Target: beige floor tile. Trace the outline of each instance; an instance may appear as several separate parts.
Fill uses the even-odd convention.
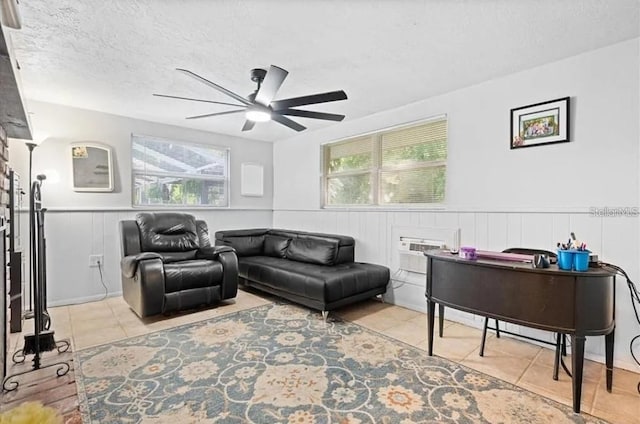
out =
[[[379,315],[374,314],[372,315],[366,315],[360,318],[353,320],[347,320],[349,321],[378,332],[383,332],[388,329],[398,325],[402,322],[387,318]]]
[[[624,391],[628,392],[633,393],[640,397],[640,395],[637,388],[640,381],[640,373],[632,372],[624,369],[614,368],[612,382],[614,391]],[[605,387],[606,380],[604,376],[602,377],[603,387]],[[602,371],[604,375],[605,368],[602,364]],[[640,399],[638,399],[638,403],[640,404]]]
[[[132,323],[127,325],[122,325],[122,328],[125,333],[127,337],[134,337],[151,333],[156,331],[143,324],[138,324]]]
[[[426,317],[426,315],[420,312],[398,306],[393,306],[390,308],[384,309],[384,312],[391,318],[401,321],[407,321],[422,316]]]
[[[540,352],[543,348],[514,338],[502,336],[498,338],[494,336],[490,338],[488,334],[485,345],[485,355],[489,354],[490,352],[497,351],[513,356],[530,360],[534,359]]]
[[[552,377],[551,368],[534,363],[533,362],[517,383],[519,386],[549,398],[570,406],[572,405],[572,382],[570,377],[563,373],[559,373],[559,378],[556,382]],[[589,412],[592,407],[598,382],[596,381],[584,378],[582,386],[581,411]]]
[[[47,311],[51,319],[52,323],[57,324],[62,324],[70,322],[70,317],[69,310],[67,306],[48,308]]]
[[[98,319],[76,320],[72,322],[71,327],[74,334],[80,335],[84,335],[88,333],[98,332],[107,329],[112,328],[115,326],[120,326],[119,321],[113,315],[108,319]]]
[[[108,297],[105,301],[109,306],[113,308],[114,307],[124,306],[128,307],[128,305],[122,296],[115,296],[111,297]]]
[[[365,317],[380,313],[381,318],[387,314],[383,312],[390,309],[394,306],[393,305],[385,304],[381,302],[369,300],[337,309],[333,312],[345,320],[354,321],[359,319]]]
[[[425,333],[426,335],[427,327],[427,318],[425,314],[418,316],[412,318],[406,321],[416,326],[421,328]],[[436,332],[437,330],[437,323],[436,325]]]
[[[532,359],[502,352],[496,349],[489,351],[485,350],[484,358],[479,356],[479,348],[477,348],[461,361],[461,364],[473,369],[490,375],[511,383],[518,381],[530,364]]]
[[[108,302],[110,298],[100,301],[91,302],[69,305],[67,306],[69,313],[74,314],[85,312],[90,313],[97,310],[102,309],[109,309],[110,307]]]
[[[600,418],[601,418],[613,424],[638,424],[638,415],[632,416],[628,416],[617,412],[594,409],[590,414]]]
[[[105,344],[126,338],[127,336],[124,330],[119,325],[115,325],[103,330],[84,334],[74,334],[73,340],[76,349],[82,349],[93,346]]]
[[[99,303],[90,308],[86,308],[80,307],[82,305],[74,305],[69,307],[70,320],[72,324],[79,321],[92,320],[110,320],[114,318],[114,315],[112,310],[107,304]]]
[[[583,366],[583,378],[598,382],[601,378],[604,371],[604,365],[597,362],[585,359]],[[555,360],[555,349],[549,349],[543,348],[534,360],[535,364],[551,368],[550,369],[550,374],[551,376]],[[569,355],[562,358],[567,367],[571,370],[572,366],[571,361],[571,356]],[[560,365],[559,373],[566,375],[561,366]],[[614,382],[616,380],[614,376]]]
[[[434,354],[454,361],[459,362],[468,356],[468,355],[479,347],[478,341],[467,339],[469,338],[461,338],[445,337],[441,338],[434,334],[433,352]]]
[[[618,419],[612,422],[632,422],[637,423],[640,419],[640,395],[637,391],[634,393],[613,389],[611,393],[607,392],[604,384],[600,384],[597,388],[593,405],[592,414],[600,416],[604,412],[603,418],[609,415],[614,415]]]
[[[472,341],[476,343],[479,346],[481,342],[482,331],[481,330],[457,323],[454,323],[446,328],[446,331],[443,332],[443,338],[450,339],[450,338],[465,339],[471,342]],[[489,333],[487,336],[487,341],[495,335]],[[437,329],[438,328],[434,327],[434,332],[437,333]]]
[[[593,411],[607,411],[628,419],[635,418],[636,420],[640,420],[640,395],[637,391],[633,392],[618,390],[614,387],[610,394],[607,389],[604,383],[601,383],[596,391],[595,400],[593,404]]]
[[[406,321],[385,330],[384,334],[388,336],[399,340],[412,345],[417,345],[426,340],[426,333],[418,326]]]
[[[132,323],[134,324],[143,323],[143,320],[139,317],[130,309],[122,310],[114,312],[117,322],[124,326]]]

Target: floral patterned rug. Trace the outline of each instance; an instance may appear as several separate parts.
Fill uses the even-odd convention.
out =
[[[427,356],[425,352],[351,323],[337,320],[322,321],[318,313],[287,304],[272,304],[196,323],[79,351],[76,356],[76,369],[81,409],[85,423],[205,424],[214,423],[334,423],[341,424],[439,422],[473,423],[604,423],[586,414],[576,414],[568,407],[441,358]]]

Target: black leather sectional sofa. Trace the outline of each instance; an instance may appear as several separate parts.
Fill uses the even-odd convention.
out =
[[[324,318],[330,310],[385,293],[389,279],[389,269],[380,265],[354,262],[355,239],[347,236],[277,229],[222,230],[215,233],[215,245],[230,246],[235,249],[238,260],[238,276],[241,283],[323,312]]]

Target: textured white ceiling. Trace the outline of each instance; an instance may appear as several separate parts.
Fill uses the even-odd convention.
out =
[[[152,92],[227,101],[227,97],[174,70],[177,66],[186,68],[245,96],[255,89],[248,76],[251,68],[277,65],[291,72],[276,98],[283,98],[341,89],[346,90],[349,100],[307,108],[346,115],[348,120],[371,114],[638,36],[640,16],[638,0],[421,0],[348,0],[279,1],[241,0],[112,0],[23,0],[20,4],[24,29],[11,33],[17,58],[20,62],[26,98],[261,140],[276,141],[293,136],[297,133],[274,122],[258,124],[253,131],[241,133],[244,118],[241,114],[186,121],[185,116],[228,110],[229,107],[153,97]],[[340,123],[294,118],[311,130]]]

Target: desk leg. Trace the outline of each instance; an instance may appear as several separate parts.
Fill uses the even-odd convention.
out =
[[[428,345],[428,355],[431,356],[433,355],[433,342],[434,332],[435,310],[435,302],[431,301],[432,300],[427,300],[427,315]]]
[[[445,309],[443,305],[441,304],[438,305],[439,309],[439,337],[441,338],[443,337],[444,319],[444,311]]]
[[[581,399],[581,393],[583,374],[584,350],[586,337],[573,334],[571,335],[572,349],[572,370],[573,408],[574,412],[580,413]]]
[[[614,338],[615,328],[609,335],[608,333],[605,337],[606,363],[606,387],[608,392],[612,391],[613,364],[614,350]]]

